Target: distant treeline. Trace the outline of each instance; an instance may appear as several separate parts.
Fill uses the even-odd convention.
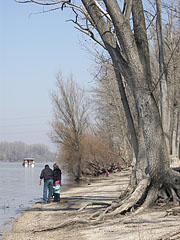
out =
[[[0,161],[11,161],[9,162],[22,161],[26,157],[31,157],[35,159],[35,163],[36,162],[44,161],[43,162],[51,161],[54,159],[55,155],[55,154],[49,151],[47,146],[42,144],[38,144],[28,145],[22,142],[11,142],[13,143],[5,142],[0,142]]]

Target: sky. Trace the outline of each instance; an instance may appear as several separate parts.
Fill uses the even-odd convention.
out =
[[[66,76],[72,74],[76,82],[81,86],[88,88],[91,81],[92,83],[91,67],[92,63],[89,56],[80,43],[84,39],[81,33],[74,29],[73,23],[65,20],[72,18],[68,9],[64,11],[59,10],[41,14],[36,14],[43,10],[42,6],[31,4],[19,4],[14,2],[14,0],[0,0],[0,94],[0,142],[4,141],[9,142],[21,141],[27,144],[44,144],[48,146],[49,150],[55,151],[56,147],[50,140],[48,135],[51,130],[50,126],[53,116],[53,109],[50,97],[50,92],[56,90],[56,74],[60,71]]]

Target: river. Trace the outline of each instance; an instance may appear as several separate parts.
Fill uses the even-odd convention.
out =
[[[0,162],[0,238],[5,231],[10,230],[13,220],[18,217],[21,212],[26,208],[37,201],[39,201],[42,196],[43,188],[43,184],[39,187],[39,178],[41,171],[44,167],[45,164],[49,164],[52,169],[53,163],[35,163],[35,168],[27,168],[23,167],[21,162],[11,163],[4,162]],[[62,168],[62,183],[63,189],[68,183],[68,179],[69,181],[70,177]]]

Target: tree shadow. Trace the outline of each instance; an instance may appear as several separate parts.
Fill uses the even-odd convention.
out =
[[[79,203],[86,204],[90,203],[89,204],[93,203],[94,206],[96,202],[97,204],[97,207],[93,207],[93,209],[101,209],[107,207],[108,204],[113,201],[118,200],[118,197],[114,197],[104,196],[94,195],[96,196],[81,196],[67,197],[61,198],[60,202],[52,202],[47,204],[43,204],[41,201],[36,202],[35,205],[41,205],[39,206],[33,206],[26,209],[23,211],[32,211],[30,212],[37,211],[75,211],[79,210],[80,207],[77,207],[77,203],[79,206]],[[101,204],[102,202],[102,206]]]

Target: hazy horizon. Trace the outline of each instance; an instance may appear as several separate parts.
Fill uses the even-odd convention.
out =
[[[52,149],[55,149],[48,136],[51,130],[50,125],[53,116],[52,105],[50,98],[50,92],[56,89],[56,76],[59,71],[62,71],[63,75],[67,76],[71,74],[73,75],[78,84],[88,87],[88,82],[92,81],[90,73],[91,62],[87,53],[82,48],[80,42],[82,39],[82,34],[76,30],[71,22],[65,22],[72,17],[69,10],[59,11],[54,11],[42,14],[36,14],[42,11],[43,7],[33,4],[18,4],[12,0],[0,1],[0,32],[1,36],[0,43],[0,52],[1,50],[0,64],[0,141],[14,142],[15,141],[22,141],[28,144],[44,144],[48,146]]]

